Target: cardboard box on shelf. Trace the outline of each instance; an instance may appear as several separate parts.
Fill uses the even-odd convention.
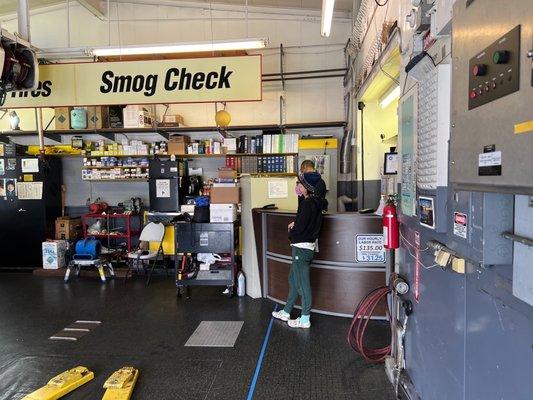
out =
[[[78,238],[81,234],[81,221],[79,218],[71,219],[68,217],[60,217],[56,219],[55,226],[55,238],[59,240],[74,240]]]
[[[123,110],[125,106],[117,105],[112,105],[108,107],[108,122],[107,126],[111,128],[124,128],[123,114]]]
[[[163,116],[163,120],[159,123],[159,126],[166,127],[175,127],[184,125],[184,117],[178,114],[174,114],[172,115],[167,115]]]
[[[71,108],[69,107],[56,107],[55,109],[54,107],[55,115],[55,129],[58,130],[69,130],[70,128],[70,114]]]
[[[232,222],[236,221],[237,217],[237,204],[210,204],[210,223],[225,223]]]
[[[107,127],[108,119],[108,111],[107,107],[101,106],[88,106],[87,109],[87,129],[101,129]]]
[[[237,139],[235,138],[224,138],[222,147],[223,146],[227,149],[227,153],[236,153],[237,149]]]
[[[240,187],[213,187],[210,192],[210,200],[212,204],[238,204],[240,201]]]
[[[188,145],[191,139],[187,136],[182,136],[174,135],[176,136],[171,136],[169,141],[167,145],[168,146],[167,150],[168,154],[180,155],[187,154],[186,150]]]
[[[146,108],[142,106],[136,105],[129,105],[124,108],[123,113],[123,122],[124,128],[149,128],[153,126],[153,120],[151,112]]]
[[[181,213],[187,213],[191,215],[194,215],[194,211],[195,205],[193,204],[183,204],[185,205],[181,205],[180,208]]]
[[[64,268],[66,265],[65,255],[68,247],[68,243],[67,240],[51,240],[42,243],[42,247],[43,269],[55,269]]]
[[[237,171],[229,168],[219,168],[218,171],[218,177],[224,179],[236,179],[237,177]]]

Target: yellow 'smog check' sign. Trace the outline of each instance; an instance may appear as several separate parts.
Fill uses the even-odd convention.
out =
[[[261,101],[261,55],[247,56],[172,60],[58,64],[39,66],[40,81],[37,89],[32,91],[8,93],[4,108],[107,105],[120,104],[192,103],[197,102],[234,101]]]

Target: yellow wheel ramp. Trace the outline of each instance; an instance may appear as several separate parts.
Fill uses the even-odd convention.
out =
[[[84,384],[88,382],[94,378],[94,373],[88,370],[86,367],[80,366],[66,371],[52,378],[46,385],[23,398],[23,400],[55,400],[64,396]]]
[[[103,386],[106,390],[102,400],[129,400],[133,392],[139,374],[139,370],[133,367],[124,367],[114,372],[106,381]]]

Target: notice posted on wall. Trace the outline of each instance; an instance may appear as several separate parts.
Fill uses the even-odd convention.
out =
[[[468,226],[467,228],[468,221],[467,214],[456,212],[454,212],[454,222],[453,231],[454,235],[458,236],[464,239],[468,238],[467,237]]]
[[[268,198],[272,199],[273,198],[288,198],[288,182],[285,180],[277,179],[279,180],[269,180],[268,183]]]
[[[25,173],[31,172],[36,173],[34,172],[39,172],[39,160],[36,158],[23,158],[21,162],[22,172]]]
[[[18,182],[18,198],[21,200],[41,200],[43,195],[43,182]]]
[[[39,171],[39,162],[37,158],[23,158],[21,162],[21,168],[23,173],[38,173]]]
[[[385,263],[386,259],[383,236],[382,234],[367,234],[363,235],[355,235],[355,261],[358,263]]]
[[[157,179],[156,182],[156,197],[159,198],[170,198],[170,179]]]

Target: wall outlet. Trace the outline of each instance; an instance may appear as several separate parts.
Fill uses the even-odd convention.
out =
[[[452,263],[452,270],[456,272],[456,273],[463,274],[465,273],[465,259],[459,258],[453,258]]]
[[[448,264],[450,260],[451,256],[451,254],[447,252],[442,250],[438,250],[435,254],[435,262],[442,267],[446,267]]]

